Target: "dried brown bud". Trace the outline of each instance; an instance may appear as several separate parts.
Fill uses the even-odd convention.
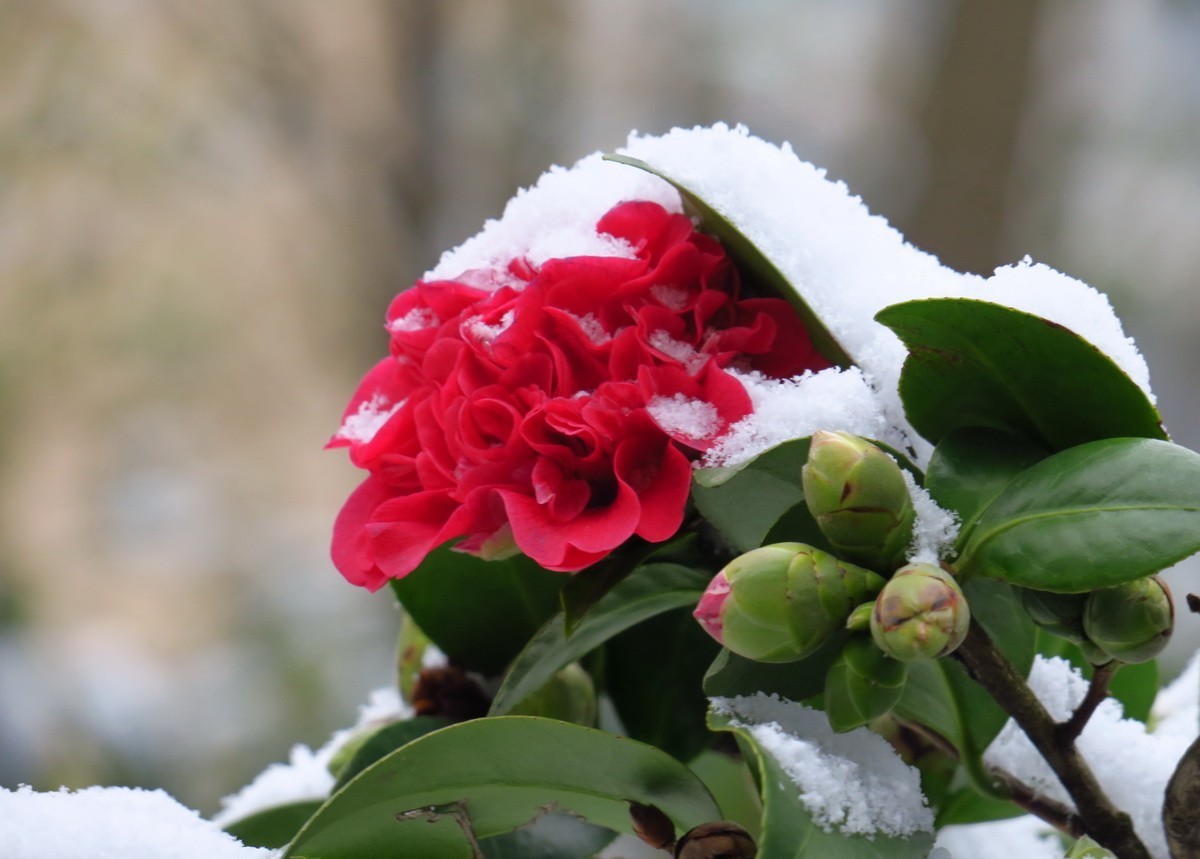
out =
[[[630,813],[633,829],[638,838],[653,848],[663,850],[670,850],[675,844],[675,828],[671,820],[657,807],[634,802],[630,802]]]
[[[753,859],[757,854],[757,846],[746,830],[737,824],[729,821],[717,821],[703,824],[692,829],[679,840],[675,850],[675,859]]]

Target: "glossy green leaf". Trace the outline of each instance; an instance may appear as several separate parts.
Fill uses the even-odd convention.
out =
[[[1030,588],[1066,593],[1082,592],[1132,581],[1158,571],[1200,550],[1200,455],[1168,442],[1144,439],[1109,439],[1086,444],[1055,454],[1019,474],[983,512],[963,546],[956,565],[963,576],[996,578]]]
[[[537,632],[513,661],[493,701],[491,715],[503,715],[539,688],[570,662],[576,661],[617,634],[643,621],[672,609],[695,605],[711,579],[709,572],[675,564],[645,564],[614,587],[581,619],[571,635],[567,636],[561,612],[550,618]]]
[[[995,430],[966,428],[953,431],[940,441],[932,454],[925,476],[925,487],[940,507],[957,512],[961,523],[958,541],[961,546],[971,532],[978,517],[1018,474],[1048,456],[1049,451],[1021,437]]]
[[[1147,396],[1107,355],[1070,330],[1034,315],[988,302],[954,297],[912,301],[890,306],[874,318],[894,331],[909,349],[899,386],[908,419],[920,434],[935,444],[955,429],[973,427],[1014,432],[1056,451],[1099,439],[1121,437],[1166,438],[1160,417]]]
[[[734,468],[702,468],[695,472],[692,496],[698,510],[739,553],[761,546],[773,525],[787,513],[799,523],[812,522],[806,530],[822,541],[814,545],[825,549],[824,540],[806,507],[801,486],[801,471],[807,458],[810,439],[803,438],[781,444],[766,451],[744,465]]]
[[[333,791],[337,791],[359,773],[382,758],[411,741],[450,724],[447,719],[431,716],[417,716],[417,717],[383,726],[357,741],[351,740],[351,753],[340,766],[336,766],[336,761],[330,765],[335,773],[336,779]]]
[[[620,832],[630,832],[628,802],[657,806],[682,832],[719,815],[718,807],[699,779],[685,766],[662,751],[627,738],[568,723],[530,717],[506,716],[460,723],[429,734],[406,745],[366,770],[330,799],[305,826],[284,853],[284,859],[387,859],[418,856],[472,856],[458,849],[468,838],[484,839],[520,828],[550,809],[578,814],[594,824]]]
[[[713,713],[709,717],[709,725],[714,730],[729,731],[735,734],[744,753],[759,774],[762,808],[762,816],[757,859],[798,859],[812,857],[824,859],[907,859],[928,854],[933,844],[933,833],[917,833],[905,838],[874,833],[870,836],[845,834],[835,829],[827,832],[815,823],[811,814],[800,799],[801,791],[770,751],[760,745],[750,730],[733,722],[726,716]]]
[[[901,719],[924,726],[946,740],[958,750],[966,772],[976,788],[994,796],[995,789],[982,764],[982,754],[1007,721],[1007,715],[982,688],[969,677],[966,671],[956,660],[945,658],[910,663],[908,679],[903,693],[893,712]],[[1009,587],[999,582],[977,580],[964,582],[963,588],[972,612],[972,622],[980,624],[1023,676],[1030,670],[1036,650],[1037,633],[1034,625]]]
[[[846,635],[836,635],[805,659],[789,663],[767,663],[750,660],[724,649],[716,657],[704,678],[703,687],[706,695],[713,697],[733,697],[758,693],[775,694],[792,701],[804,701],[822,693],[824,689],[826,672],[840,654]]]
[[[268,808],[226,825],[224,829],[248,847],[260,847],[276,849],[285,846],[322,805],[321,800],[307,800]]]
[[[939,829],[945,826],[987,822],[1003,820],[1027,814],[1026,811],[1012,802],[985,795],[970,786],[964,786],[952,794],[942,805],[937,814],[936,825]]]
[[[760,836],[762,804],[753,776],[744,760],[738,755],[708,750],[689,763],[689,767],[698,775],[715,798],[721,811],[721,819],[739,823],[756,841]]]
[[[502,561],[489,561],[451,550],[447,544],[432,552],[417,569],[405,577],[391,582],[394,592],[407,612],[426,635],[444,652],[463,668],[490,675],[499,674],[530,637],[558,609],[558,593],[567,579],[565,575],[544,570],[526,556],[520,555]]]
[[[707,699],[701,687],[705,672],[721,648],[694,619],[689,606],[647,620],[614,637],[606,646],[606,690],[629,736],[655,746],[684,761],[690,761],[711,744],[713,737],[706,724]]]
[[[807,303],[797,285],[791,283],[768,256],[748,239],[730,217],[711,202],[704,199],[669,173],[643,161],[625,155],[607,154],[604,159],[638,168],[664,179],[677,189],[690,212],[698,217],[701,229],[717,238],[736,263],[745,284],[753,291],[772,294],[788,301],[796,310],[818,351],[836,366],[846,368],[854,365],[854,361]]]

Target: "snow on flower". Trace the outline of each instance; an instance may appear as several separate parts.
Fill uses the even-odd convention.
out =
[[[680,526],[690,487],[692,462],[733,424],[751,412],[751,398],[734,372],[780,379],[829,366],[815,350],[793,309],[782,299],[741,296],[739,276],[724,249],[684,217],[650,201],[620,202],[600,217],[591,230],[630,254],[503,259],[503,275],[486,273],[420,281],[395,299],[387,314],[392,353],[365,376],[329,446],[348,446],[351,460],[370,474],[346,503],[335,525],[333,556],[338,569],[352,582],[374,589],[415,569],[432,549],[454,539],[458,549],[486,556],[514,546],[548,570],[572,571],[584,568],[635,535],[653,543],[671,537]]]
[[[933,814],[921,792],[919,771],[905,764],[883,738],[863,727],[841,734],[833,732],[824,713],[772,695],[760,693],[750,696],[709,699],[714,712],[729,717],[731,725],[748,730],[760,748],[772,756],[795,784],[800,800],[818,826],[828,832],[837,830],[849,835],[881,833],[901,837],[933,830]]]
[[[164,792],[122,787],[92,787],[77,791],[36,792],[25,785],[11,792],[0,787],[0,841],[5,859],[269,859],[275,851],[246,846]]]

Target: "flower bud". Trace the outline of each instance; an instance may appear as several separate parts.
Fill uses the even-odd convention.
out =
[[[757,548],[734,559],[713,579],[693,614],[714,639],[743,657],[764,662],[791,662],[808,656],[844,626],[853,608],[879,591],[885,581],[875,573],[840,560],[827,553],[801,543],[780,543]]]
[[[1078,644],[1086,642],[1087,638],[1083,623],[1084,606],[1087,600],[1087,594],[1059,593],[1017,587],[1015,591],[1021,603],[1036,625],[1053,634]]]
[[[868,565],[890,569],[902,562],[904,553],[912,539],[915,512],[902,470],[894,459],[878,447],[849,433],[819,431],[813,435],[807,461],[802,470],[802,484],[806,502],[820,529],[838,554]]]
[[[675,859],[753,859],[757,854],[757,846],[747,831],[738,824],[728,821],[717,821],[700,825],[687,832],[676,844],[674,854]]]
[[[964,594],[954,578],[939,567],[925,563],[914,563],[902,567],[887,583],[877,598],[871,620],[871,634],[879,648],[894,658],[906,662],[945,656],[957,648],[965,637],[970,623],[970,612]]]
[[[907,676],[908,668],[907,664],[887,656],[866,635],[855,635],[848,640],[840,655],[831,666],[826,675],[824,698],[825,712],[834,731],[843,732],[862,726],[887,713],[900,698]]]
[[[1158,576],[1151,576],[1113,587],[1096,590],[1088,595],[1083,615],[1083,626],[1091,642],[1111,657],[1126,663],[1140,663],[1154,658],[1166,645],[1173,629],[1174,613],[1173,601],[1167,585]]]

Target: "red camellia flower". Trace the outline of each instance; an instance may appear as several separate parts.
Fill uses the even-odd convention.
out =
[[[414,570],[431,550],[454,539],[457,549],[492,559],[520,551],[550,570],[575,571],[592,564],[635,535],[653,543],[671,537],[680,526],[690,487],[691,461],[751,410],[750,398],[729,368],[781,377],[827,366],[788,303],[777,299],[739,299],[737,273],[720,244],[695,230],[689,219],[647,202],[627,202],[605,214],[596,229],[630,243],[635,258],[583,256],[550,260],[537,267],[515,258],[504,272],[470,272],[454,281],[421,281],[395,298],[386,316],[392,353],[366,374],[328,446],[348,447],[352,462],[370,474],[346,502],[334,525],[333,560],[347,580],[373,590]]]

